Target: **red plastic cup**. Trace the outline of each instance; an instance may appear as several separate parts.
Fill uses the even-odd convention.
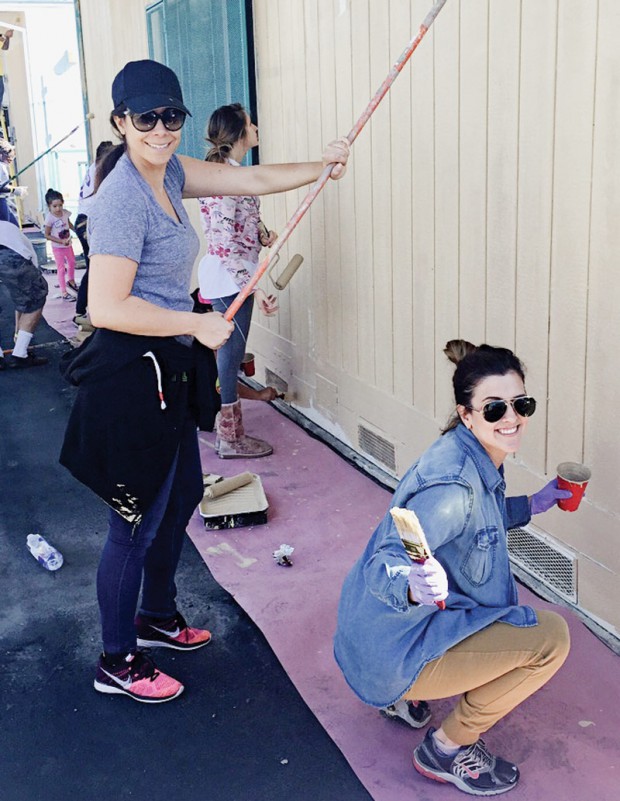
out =
[[[245,353],[241,364],[241,368],[246,377],[250,377],[255,375],[255,363],[254,358],[255,358],[253,353]]]
[[[591,470],[581,463],[569,462],[562,462],[557,467],[557,481],[559,489],[566,489],[572,491],[572,497],[558,501],[559,508],[565,511],[575,511],[579,506],[588,483],[591,477]]]

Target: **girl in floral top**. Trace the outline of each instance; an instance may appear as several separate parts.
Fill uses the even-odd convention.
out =
[[[207,241],[207,252],[201,261],[198,270],[200,295],[210,300],[215,310],[224,313],[239,292],[248,282],[257,268],[261,247],[271,247],[276,238],[275,232],[268,230],[261,221],[258,197],[251,196],[224,197],[199,197],[203,227]],[[221,458],[254,458],[269,455],[273,449],[266,441],[244,435],[237,377],[244,356],[254,302],[267,317],[275,314],[278,308],[276,298],[257,288],[242,305],[235,317],[235,329],[230,338],[217,352],[217,363],[221,393],[222,407],[217,424],[216,450]],[[258,145],[258,130],[242,106],[236,103],[218,108],[211,116],[208,125],[208,141],[212,144],[205,160],[239,166],[248,151]],[[272,400],[276,395],[275,389],[267,387],[255,396],[263,400]]]

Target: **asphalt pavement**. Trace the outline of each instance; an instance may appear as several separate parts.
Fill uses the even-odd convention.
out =
[[[155,706],[140,704],[126,697],[98,695],[92,687],[100,643],[94,578],[106,528],[106,507],[58,464],[58,452],[75,391],[60,376],[57,362],[70,345],[43,322],[35,334],[36,352],[51,359],[47,367],[0,371],[0,580],[3,602],[0,612],[0,798],[4,801],[66,801],[71,798],[138,799],[188,801],[367,801],[371,798],[291,683],[260,631],[215,580],[188,538],[178,572],[179,606],[191,623],[209,628],[215,637],[205,649],[185,654],[164,649],[157,652],[157,664],[187,685],[184,694],[175,701]],[[36,562],[25,547],[28,533],[40,533],[63,552],[65,563],[57,572],[49,573]],[[0,284],[0,343],[8,348],[12,331],[12,308],[5,290]]]

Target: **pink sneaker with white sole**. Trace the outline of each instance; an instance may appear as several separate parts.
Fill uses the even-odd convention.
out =
[[[142,647],[165,647],[183,651],[194,650],[204,646],[210,642],[211,634],[208,630],[189,627],[181,614],[177,612],[173,617],[166,620],[160,620],[139,615],[135,619],[138,645]]]
[[[141,651],[137,651],[119,659],[112,660],[102,654],[99,660],[94,686],[97,691],[107,694],[123,694],[143,703],[160,703],[172,700],[177,697],[183,692],[184,686],[172,677],[158,670],[151,658]]]

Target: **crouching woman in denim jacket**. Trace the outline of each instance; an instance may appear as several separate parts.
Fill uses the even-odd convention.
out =
[[[441,436],[406,473],[395,493],[391,506],[413,509],[421,523],[434,556],[422,565],[411,565],[388,511],[343,584],[334,653],[349,685],[364,702],[380,708],[384,714],[420,729],[431,717],[427,700],[460,695],[459,701],[437,729],[430,728],[422,744],[414,750],[414,765],[420,773],[474,795],[497,795],[516,787],[520,771],[513,763],[490,754],[480,736],[544,684],[562,666],[569,649],[569,633],[564,619],[555,613],[519,605],[516,585],[510,569],[506,529],[529,522],[531,515],[548,509],[571,492],[558,489],[555,479],[533,496],[505,498],[503,459],[516,452],[537,402],[526,394],[523,365],[510,350],[454,340],[445,347],[446,356],[457,365],[453,379],[456,413]],[[436,603],[445,600],[444,611]]]

